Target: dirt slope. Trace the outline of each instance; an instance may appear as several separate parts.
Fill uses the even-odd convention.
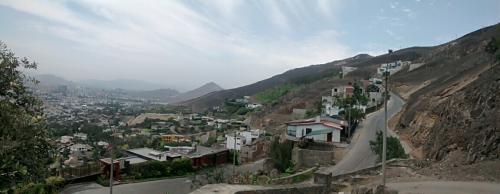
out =
[[[476,31],[449,43],[435,47],[429,54],[416,60],[425,64],[411,72],[404,72],[396,74],[392,79],[394,89],[407,99],[407,104],[400,118],[397,128],[406,139],[410,141],[414,147],[421,151],[421,156],[438,161],[445,159],[449,153],[456,150],[460,151],[466,159],[464,163],[472,163],[487,160],[498,160],[500,155],[500,106],[500,68],[494,58],[484,51],[485,46],[491,37],[500,38],[500,24]]]

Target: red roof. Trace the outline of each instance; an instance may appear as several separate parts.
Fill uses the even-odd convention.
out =
[[[327,120],[323,120],[323,119],[318,122],[317,123],[315,119],[304,119],[306,120],[301,120],[291,121],[285,124],[295,126],[310,125],[321,124],[327,127],[335,128],[341,130],[342,130],[342,126],[341,125]]]

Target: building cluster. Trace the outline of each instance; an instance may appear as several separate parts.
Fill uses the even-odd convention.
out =
[[[354,85],[350,84],[333,87],[331,90],[330,95],[321,97],[322,109],[321,115],[314,118],[294,120],[286,123],[287,127],[286,133],[288,140],[297,141],[308,140],[320,142],[335,143],[341,142],[341,137],[346,135],[346,131],[352,130],[348,127],[354,128],[346,120],[351,119],[346,115],[349,110],[356,110],[364,114],[369,110],[376,110],[383,102],[384,94],[382,77],[384,72],[396,73],[406,66],[410,65],[411,61],[396,61],[396,62],[381,64],[377,71],[378,75],[367,80],[362,80]],[[293,115],[305,115],[305,109],[293,109]],[[359,90],[359,95],[363,96],[365,102],[360,102],[361,100],[354,98],[355,90]],[[343,67],[342,72],[344,75],[356,69],[351,67]]]
[[[377,69],[377,73],[379,76],[383,76],[384,73],[387,72],[392,75],[393,74],[403,69],[404,67],[409,66],[411,65],[411,61],[403,61],[399,60],[394,62],[381,64],[379,68]]]

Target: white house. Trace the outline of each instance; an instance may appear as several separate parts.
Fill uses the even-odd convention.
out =
[[[61,136],[60,139],[60,143],[64,144],[68,144],[72,142],[73,137],[71,136]]]
[[[74,144],[69,147],[71,155],[80,158],[87,157],[85,158],[90,158],[92,155],[93,147],[87,144]]]
[[[379,104],[383,101],[382,93],[380,92],[369,92],[369,100],[367,105],[369,106],[367,107],[371,107],[375,106]]]
[[[322,103],[324,107],[324,114],[330,116],[338,116],[340,111],[341,111],[340,107],[335,105],[335,99],[331,96],[322,96]]]
[[[334,143],[336,142],[340,142],[340,136],[343,124],[341,122],[337,122],[333,119],[325,117],[322,118],[318,116],[318,117],[310,119],[302,120],[298,120],[287,122],[287,139],[294,141],[297,141],[303,139],[311,139],[315,141],[322,142],[330,142]]]
[[[260,107],[263,105],[256,103],[249,103],[251,104],[247,104],[246,107],[246,108],[251,109],[255,109]]]
[[[403,67],[411,64],[411,61],[403,61],[399,60],[394,62],[389,63],[381,64],[379,68],[378,67],[377,72],[379,75],[383,75],[384,72],[389,72],[391,75],[401,70]]]
[[[80,139],[84,141],[87,140],[87,134],[83,133],[75,133],[73,136],[76,138]]]
[[[251,129],[253,130],[237,132],[235,138],[235,135],[233,134],[226,135],[226,148],[231,150],[235,149],[239,151],[241,150],[241,146],[244,145],[250,145],[256,140],[263,134],[263,131],[259,129]]]

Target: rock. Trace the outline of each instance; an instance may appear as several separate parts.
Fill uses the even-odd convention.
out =
[[[372,189],[371,189],[364,187],[357,187],[359,188],[354,188],[351,192],[351,194],[373,194],[373,193]]]
[[[384,187],[381,185],[376,185],[378,186],[374,189],[374,191],[375,189],[374,194],[398,194],[398,191],[385,187],[385,190]]]
[[[279,171],[276,169],[272,169],[270,172],[270,177],[273,178],[280,176],[279,175]]]

